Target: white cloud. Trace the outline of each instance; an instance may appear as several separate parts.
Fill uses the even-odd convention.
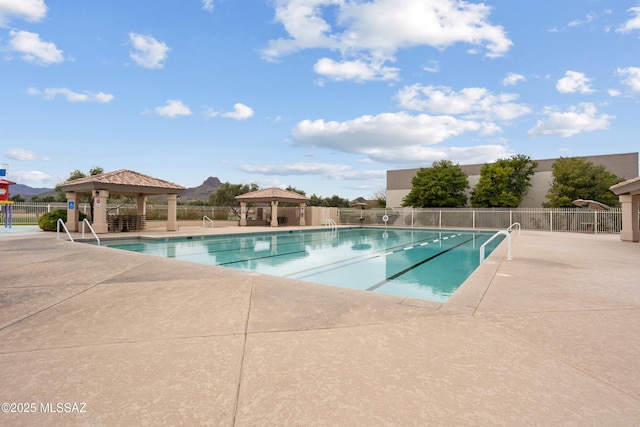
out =
[[[431,60],[427,62],[427,64],[422,67],[423,70],[432,73],[436,73],[440,71],[440,66],[439,62],[434,60]]]
[[[355,170],[351,165],[310,162],[297,162],[299,163],[274,165],[252,165],[246,164],[238,166],[241,170],[249,173],[276,176],[301,176],[305,175],[322,176],[335,180],[361,180],[380,179],[386,177],[386,170]]]
[[[129,37],[134,50],[130,52],[130,58],[134,60],[140,66],[151,69],[158,69],[164,67],[164,61],[166,60],[168,53],[171,49],[163,42],[158,41],[152,36],[130,33]]]
[[[494,95],[485,88],[466,88],[456,92],[448,87],[424,86],[416,84],[402,89],[397,94],[400,107],[417,111],[424,111],[437,114],[460,115],[464,118],[470,119],[501,120],[511,120],[531,112],[529,107],[514,102],[519,96],[515,94],[503,94]]]
[[[482,134],[496,132],[494,125],[472,121],[460,120],[450,116],[411,115],[405,112],[385,113],[374,116],[364,116],[342,122],[318,120],[305,120],[298,123],[291,132],[296,145],[320,147],[341,152],[362,154],[377,162],[388,163],[405,163],[432,157],[434,152],[443,152],[444,148],[430,148],[426,146],[437,144],[449,138],[469,132],[476,132]]]
[[[343,75],[353,75],[355,65],[364,77],[371,69],[390,71],[380,64],[395,60],[395,54],[398,50],[418,46],[430,46],[441,50],[458,42],[485,48],[486,57],[502,57],[512,45],[503,28],[489,23],[490,7],[461,0],[434,0],[430,1],[400,0],[378,0],[363,2],[348,2],[340,0],[280,0],[276,3],[275,20],[283,25],[289,37],[270,40],[261,53],[266,60],[274,60],[301,50],[321,48],[339,51],[344,59],[330,63],[325,60],[317,65],[319,69]],[[380,73],[378,77],[395,78],[396,72],[388,73]],[[363,67],[357,60],[369,62],[377,66]],[[326,20],[325,16],[336,17],[333,21]],[[342,63],[348,70],[338,67]]]
[[[46,65],[58,63],[62,63],[64,60],[61,49],[60,51],[54,43],[42,41],[37,33],[25,31],[12,31],[9,32],[10,38],[9,45],[12,51],[22,53],[22,58],[26,61],[35,63],[39,65]]]
[[[583,94],[590,93],[594,92],[590,85],[590,79],[583,73],[578,72],[569,70],[565,73],[565,77],[562,78],[557,81],[556,88],[560,93],[574,93],[578,92]]]
[[[5,27],[9,21],[11,17],[23,19],[29,22],[39,22],[46,16],[47,8],[43,0],[0,0],[0,27]]]
[[[623,83],[629,86],[633,91],[640,92],[640,67],[629,67],[625,68],[618,68],[616,72],[620,76],[624,77]]]
[[[34,187],[53,187],[58,183],[64,180],[64,178],[57,176],[53,176],[43,172],[39,171],[11,171],[11,179],[21,184],[28,185]]]
[[[280,176],[297,175],[323,175],[331,177],[338,174],[342,174],[351,170],[353,166],[346,165],[308,162],[297,162],[299,163],[275,165],[250,165],[246,164],[238,166],[242,170],[251,173],[257,173],[265,175],[276,175]]]
[[[236,120],[246,120],[254,115],[254,110],[249,107],[241,103],[235,103],[234,106],[234,111],[220,114],[222,117],[235,119]]]
[[[634,7],[628,9],[627,11],[636,15],[632,18],[619,27],[618,27],[616,31],[621,32],[629,32],[635,30],[640,30],[640,6]]]
[[[597,16],[595,13],[591,12],[589,13],[588,13],[584,19],[578,19],[571,21],[568,25],[568,27],[575,27],[581,25],[587,24],[593,21]]]
[[[615,97],[620,96],[621,94],[621,92],[619,90],[615,89],[608,89],[607,92],[610,96]]]
[[[6,156],[11,159],[21,161],[34,160],[38,159],[37,155],[34,152],[20,148],[9,148],[6,152]]]
[[[215,9],[214,8],[213,0],[202,0],[202,6],[203,10],[205,10],[211,12]]]
[[[179,100],[166,100],[167,105],[163,107],[156,107],[154,110],[155,113],[160,116],[169,117],[173,118],[179,116],[187,116],[192,114],[191,110],[184,104]]]
[[[561,112],[551,108],[546,108],[545,113],[548,117],[546,119],[538,121],[535,127],[529,130],[528,134],[532,136],[554,136],[569,137],[580,133],[598,130],[608,129],[610,122],[614,117],[606,114],[598,114],[597,108],[591,103],[582,103],[576,106],[572,106],[567,112]]]
[[[359,82],[375,80],[397,80],[399,69],[392,67],[386,67],[380,61],[372,62],[366,62],[361,60],[337,62],[329,58],[321,58],[314,66],[314,71],[319,74],[331,79],[339,81],[348,80],[353,80]]]
[[[91,102],[106,103],[110,102],[114,99],[113,95],[102,92],[94,93],[89,91],[75,92],[67,88],[47,88],[41,91],[35,88],[30,88],[27,90],[27,94],[41,96],[45,99],[52,99],[59,95],[63,96],[70,102]]]
[[[502,82],[503,86],[512,86],[517,84],[522,81],[526,80],[524,76],[522,74],[514,73],[508,73],[506,77],[504,78]]]

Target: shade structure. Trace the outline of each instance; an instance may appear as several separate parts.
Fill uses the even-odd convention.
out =
[[[279,202],[286,203],[299,204],[299,215],[300,221],[299,225],[304,226],[305,224],[304,215],[305,205],[310,199],[298,193],[289,191],[274,187],[261,190],[259,190],[234,197],[241,203],[241,215],[240,226],[247,226],[247,220],[246,216],[247,210],[247,203],[271,203],[271,226],[278,227],[277,215]]]
[[[589,209],[596,210],[605,211],[610,209],[610,207],[600,202],[592,200],[577,199],[572,202],[575,205],[579,207],[584,207]]]
[[[116,195],[133,196],[137,198],[137,215],[142,220],[134,224],[144,224],[143,218],[146,214],[146,204],[147,196],[165,195],[167,199],[167,221],[166,225],[167,231],[177,231],[177,196],[187,189],[180,185],[156,178],[134,171],[122,169],[114,171],[64,182],[58,185],[59,190],[66,192],[67,202],[67,228],[72,231],[78,231],[79,224],[77,204],[79,200],[79,195],[85,193],[90,194],[93,200],[92,224],[95,232],[99,234],[108,232],[111,223],[108,217],[107,206],[107,200],[110,195]]]

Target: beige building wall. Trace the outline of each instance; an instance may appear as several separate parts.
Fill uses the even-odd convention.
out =
[[[535,160],[539,163],[536,172],[531,181],[532,185],[527,195],[519,207],[540,207],[547,201],[546,196],[553,180],[552,167],[556,159],[545,159],[543,160]],[[595,164],[604,166],[613,173],[624,179],[629,179],[638,176],[639,163],[639,153],[632,153],[590,156],[577,156]],[[412,188],[411,180],[419,170],[419,168],[395,170],[387,170],[387,184],[386,193],[387,207],[392,208],[401,207],[402,201]],[[472,165],[459,165],[468,176],[470,188],[467,192],[467,196],[470,196],[471,189],[478,183],[480,176],[480,170],[484,164],[476,164]]]

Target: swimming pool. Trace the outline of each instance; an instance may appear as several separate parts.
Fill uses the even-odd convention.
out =
[[[214,265],[337,286],[442,302],[446,301],[478,266],[480,246],[492,236],[495,232],[430,229],[337,228],[339,229],[301,230],[278,232],[154,239],[142,238],[123,240],[103,240],[101,245],[110,247],[205,264]],[[499,236],[486,246],[487,255],[498,245],[503,237]]]

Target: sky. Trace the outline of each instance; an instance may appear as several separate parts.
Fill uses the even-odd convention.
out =
[[[460,165],[486,163],[520,154],[536,159],[635,152],[640,151],[640,0],[489,0],[485,1],[439,0],[0,0],[0,161],[12,181],[34,187],[54,187],[75,171],[129,169],[191,188],[212,176],[233,184],[257,183],[261,188],[290,186],[321,197],[370,198],[386,189],[386,170],[431,167],[434,161],[447,160]]]

